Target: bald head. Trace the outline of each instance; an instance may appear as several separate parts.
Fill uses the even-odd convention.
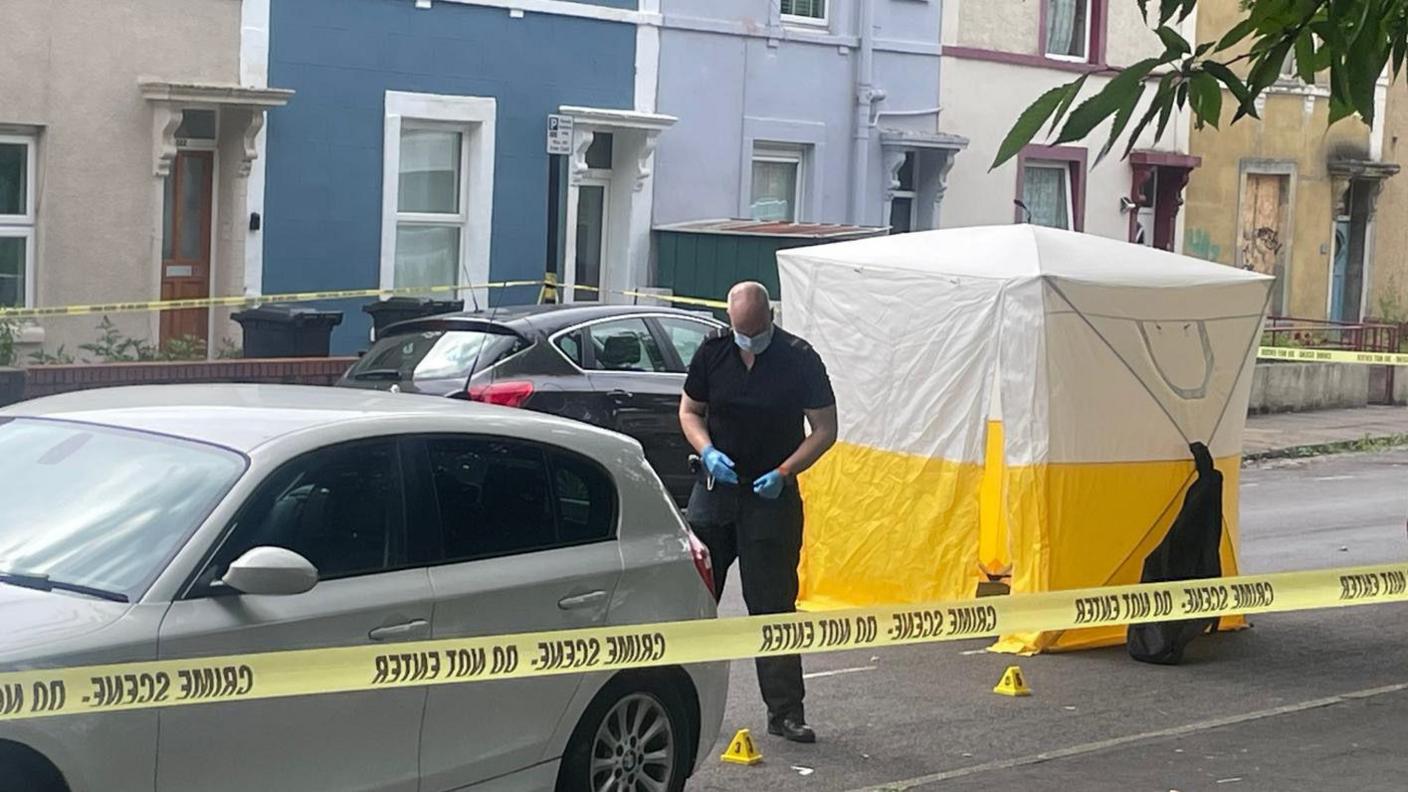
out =
[[[770,328],[772,323],[769,293],[764,285],[755,281],[744,281],[733,286],[728,295],[728,314],[732,327],[739,332],[750,336],[760,334]]]

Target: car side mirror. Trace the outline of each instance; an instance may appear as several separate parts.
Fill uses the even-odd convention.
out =
[[[250,549],[230,564],[218,584],[241,594],[278,596],[302,594],[312,589],[318,581],[319,574],[315,566],[300,554],[284,548],[268,546],[262,546]]]

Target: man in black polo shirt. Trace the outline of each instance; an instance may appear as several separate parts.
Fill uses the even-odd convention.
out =
[[[730,327],[702,343],[690,364],[680,408],[680,421],[687,439],[700,454],[704,466],[688,505],[688,522],[711,552],[716,595],[721,597],[729,568],[738,558],[745,601],[751,615],[794,612],[798,590],[798,567],[803,528],[803,508],[795,477],[813,465],[834,443],[838,432],[835,399],[824,364],[810,343],[773,325],[767,289],[757,282],[736,284],[728,295]],[[815,742],[815,735],[804,719],[802,666],[799,656],[757,658],[756,663],[762,695],[769,711],[769,732],[797,742]],[[812,433],[805,432],[804,416]]]

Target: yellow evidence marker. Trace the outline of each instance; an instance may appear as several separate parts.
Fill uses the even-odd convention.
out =
[[[763,760],[763,756],[757,749],[751,736],[749,729],[745,728],[738,731],[721,758],[723,762],[749,766],[757,764]]]
[[[1020,668],[1016,666],[1009,666],[1005,671],[999,683],[992,691],[997,694],[1015,697],[1027,696],[1031,695],[1031,691]]]

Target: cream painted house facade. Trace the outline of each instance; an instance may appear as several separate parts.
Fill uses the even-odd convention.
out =
[[[0,307],[31,307],[244,294],[249,270],[259,270],[259,212],[262,207],[262,131],[266,110],[287,103],[291,92],[269,89],[259,53],[266,50],[268,0],[186,0],[177,8],[168,0],[77,3],[51,0],[6,0],[0,4],[0,244]],[[212,348],[238,334],[226,311],[113,314],[111,318],[124,335],[154,343],[198,338]],[[98,315],[27,321],[21,335],[20,363],[37,349],[75,351],[97,337]]]
[[[1058,147],[1031,144],[1016,158],[990,171],[998,147],[1021,112],[1043,93],[1084,73],[1092,74],[1081,97],[1093,95],[1119,68],[1162,52],[1161,42],[1144,22],[1133,0],[944,0],[941,98],[943,127],[959,131],[972,142],[949,176],[949,194],[962,197],[946,206],[941,225],[951,227],[1028,221],[1178,250],[1182,243],[1182,191],[1199,160],[1189,155],[1189,119],[1187,113],[1177,113],[1160,141],[1147,133],[1127,160],[1120,159],[1123,145],[1097,164],[1096,160],[1109,127],[1097,128],[1086,140]],[[1180,25],[1190,39],[1196,25],[1196,14]]]

